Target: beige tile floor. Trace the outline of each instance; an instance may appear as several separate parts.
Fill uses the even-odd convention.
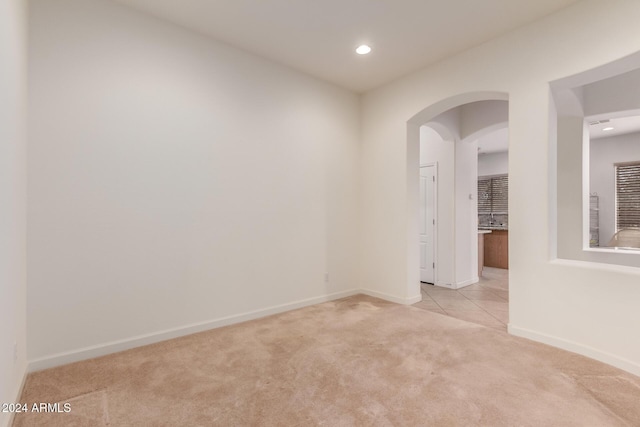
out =
[[[484,267],[483,275],[478,283],[456,290],[421,283],[422,301],[414,304],[415,307],[438,313],[501,330],[506,331],[508,322],[508,302],[509,298],[508,283],[508,270]]]

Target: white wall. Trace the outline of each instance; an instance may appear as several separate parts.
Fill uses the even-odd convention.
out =
[[[584,143],[583,138],[588,137],[584,132],[586,126],[582,116],[565,116],[561,115],[557,119],[557,156],[558,166],[557,171],[558,229],[557,254],[559,258],[566,259],[582,260],[585,255],[590,255],[583,250],[588,243],[585,232],[583,212],[584,212],[583,202],[587,193],[586,189],[583,185],[583,174],[586,173],[583,152]]]
[[[606,246],[615,232],[615,177],[614,164],[623,162],[640,161],[640,133],[628,134],[605,138],[594,139],[590,140],[590,192],[599,195],[599,218],[600,246]]]
[[[109,1],[101,0],[34,0],[30,11],[30,122],[28,238],[29,283],[28,288],[29,359],[39,368],[346,294],[358,288],[359,148],[359,100],[356,95]]]
[[[0,403],[16,402],[26,368],[26,228],[25,220],[26,198],[26,61],[27,54],[26,0],[10,0],[0,2],[0,167],[0,259]],[[8,425],[10,420],[9,413],[0,413],[0,426]],[[14,342],[17,346],[17,358],[14,362]]]
[[[455,238],[456,244],[456,289],[478,282],[478,239],[477,230],[478,226],[477,201],[477,140],[468,141],[464,140],[456,142],[455,165],[455,206],[456,228]]]
[[[437,163],[437,240],[436,258],[437,264],[435,284],[451,288],[455,282],[455,230],[454,211],[455,177],[455,141],[445,141],[438,133],[428,126],[421,126],[420,131],[420,165]]]
[[[640,374],[640,342],[632,338],[640,318],[636,301],[640,300],[640,271],[636,268],[552,259],[551,242],[553,200],[555,195],[551,186],[555,162],[549,150],[551,121],[549,82],[596,67],[640,50],[640,41],[637,37],[637,19],[640,14],[640,2],[611,0],[604,9],[600,0],[585,0],[539,21],[366,94],[363,100],[363,262],[363,282],[376,291],[402,296],[412,291],[415,279],[407,267],[413,265],[418,245],[407,245],[413,234],[416,191],[410,188],[417,166],[417,138],[409,120],[428,107],[455,96],[454,101],[467,102],[478,93],[507,93],[509,98],[510,254],[510,332],[585,354]]]
[[[486,176],[506,174],[508,173],[508,152],[498,152],[494,153],[478,154],[478,177]]]

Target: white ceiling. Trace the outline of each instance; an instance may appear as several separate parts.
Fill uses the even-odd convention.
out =
[[[114,0],[210,36],[234,46],[289,66],[319,78],[358,92],[369,90],[449,56],[465,50],[554,12],[578,0]],[[353,50],[361,43],[370,44],[374,52],[365,56],[356,55]]]
[[[636,115],[631,116],[626,116],[611,118],[607,121],[603,123],[591,124],[594,120],[589,118],[585,119],[590,123],[589,128],[590,139],[596,139],[631,133],[640,132],[640,116]],[[613,127],[613,129],[606,131],[602,129]]]
[[[640,115],[618,117],[610,118],[607,122],[594,124],[589,126],[590,139],[597,139],[632,133],[640,133]],[[497,130],[481,137],[477,140],[478,144],[478,154],[488,154],[508,151],[508,127]],[[614,129],[606,131],[602,130],[608,127],[613,127]],[[597,119],[586,118],[587,122],[591,122]]]

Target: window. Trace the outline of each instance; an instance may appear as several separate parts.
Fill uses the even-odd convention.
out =
[[[478,178],[478,214],[502,214],[506,215],[508,212],[508,175],[497,175],[499,176],[483,177]]]
[[[615,165],[615,180],[616,202],[616,231],[628,228],[640,228],[640,162],[634,162],[632,163],[619,163]]]

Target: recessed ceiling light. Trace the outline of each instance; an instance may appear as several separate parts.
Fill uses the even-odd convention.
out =
[[[357,46],[356,53],[363,55],[367,54],[371,52],[371,47],[370,47],[367,45],[360,45],[358,48]]]
[[[601,130],[605,131],[609,131],[615,129],[612,127],[606,127]]]

